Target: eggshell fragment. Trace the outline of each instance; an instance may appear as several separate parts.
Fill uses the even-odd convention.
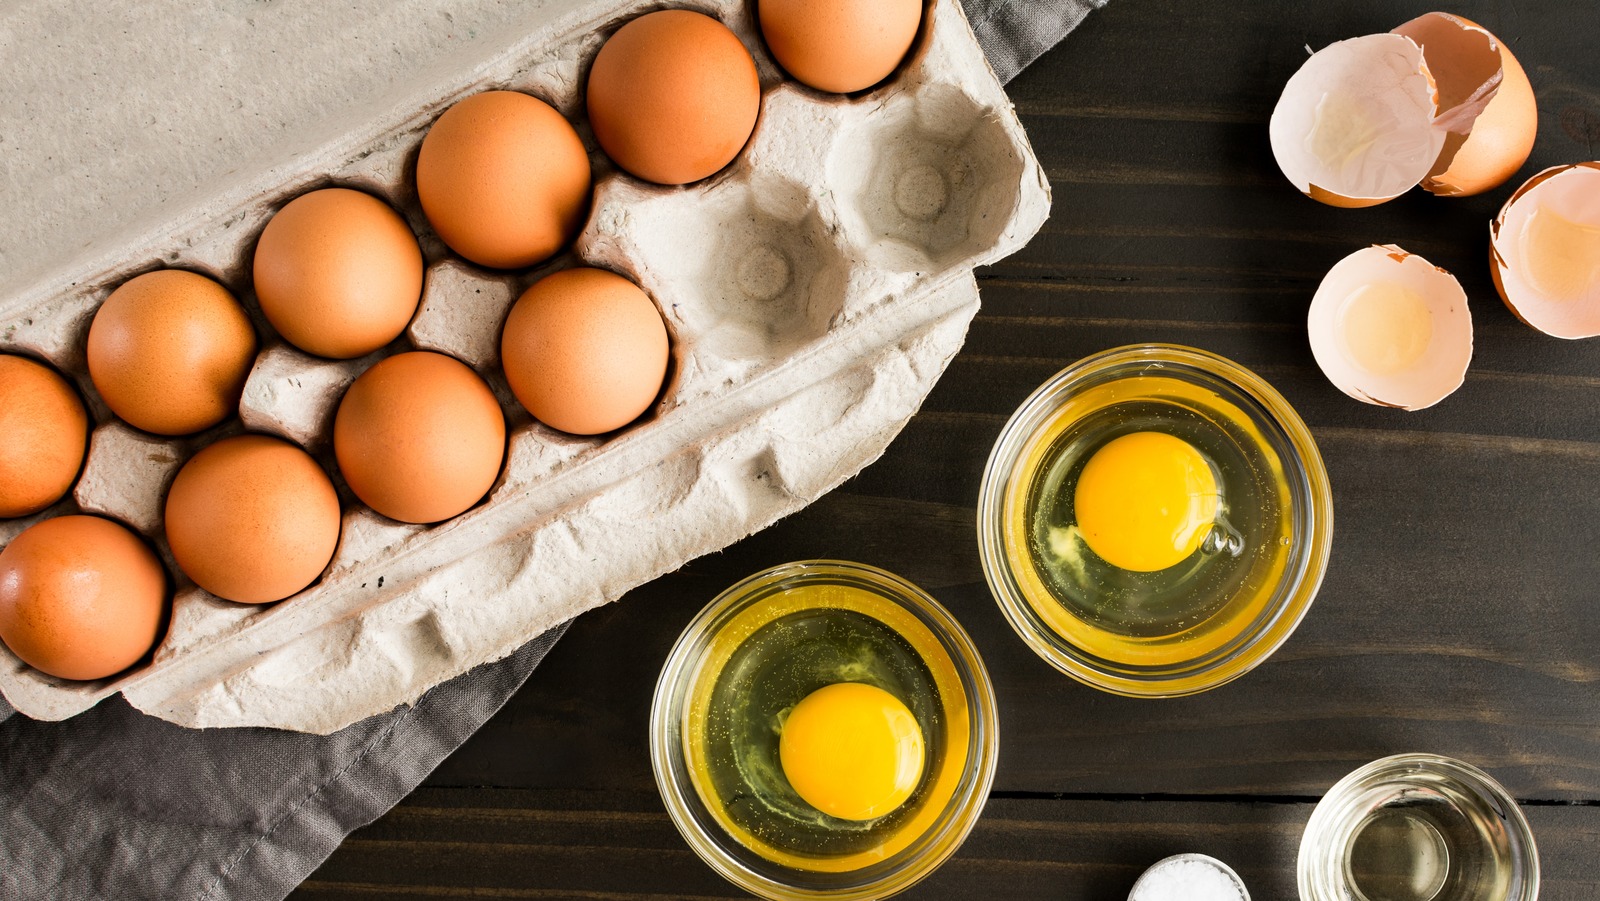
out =
[[[1491,273],[1503,301],[1519,319],[1550,335],[1573,339],[1600,335],[1600,160],[1550,168],[1534,176],[1507,200],[1491,225]]]
[[[1312,55],[1288,81],[1271,117],[1270,130],[1271,147],[1281,170],[1299,190],[1317,200],[1340,207],[1369,207],[1401,195],[1426,177],[1444,144],[1444,132],[1433,125],[1438,106],[1435,85],[1421,47],[1408,36],[1381,33],[1337,42]]]
[[[703,179],[722,169],[739,153],[752,133],[760,109],[760,84],[753,59],[735,34],[715,19],[689,10],[661,10],[630,21],[608,39],[594,61],[587,86],[587,109],[596,139],[609,157],[630,174],[659,184],[678,185]]]
[[[385,359],[357,378],[345,394],[334,420],[334,446],[341,472],[356,495],[378,513],[403,522],[426,523],[447,519],[462,513],[484,496],[497,478],[505,451],[505,418],[488,386],[471,368],[445,355],[429,352],[408,352]]]
[[[1407,36],[1420,45],[1439,92],[1439,112],[1435,124],[1447,132],[1441,152],[1421,186],[1440,196],[1471,196],[1501,185],[1519,169],[1531,152],[1537,130],[1537,107],[1530,82],[1509,48],[1481,26],[1458,16],[1434,11],[1394,28],[1394,33]]]
[[[1437,404],[1461,385],[1472,354],[1472,324],[1464,291],[1454,276],[1391,244],[1360,249],[1337,263],[1325,276],[1311,302],[1308,318],[1310,345],[1319,367],[1337,388],[1362,402],[1414,411]]]
[[[178,566],[201,587],[220,598],[243,603],[266,603],[281,600],[304,589],[319,576],[335,552],[340,530],[340,506],[332,482],[318,464],[300,448],[280,439],[259,435],[244,435],[222,440],[200,451],[180,469],[169,491],[165,507],[165,532]]]
[[[659,312],[643,290],[619,275],[593,268],[575,268],[551,274],[528,288],[513,307],[503,330],[501,354],[508,382],[524,407],[539,420],[561,431],[585,435],[605,433],[628,424],[649,408],[659,394],[668,364],[668,334]]]
[[[803,83],[823,91],[842,93],[864,90],[887,78],[905,56],[916,36],[922,15],[922,0],[761,0],[757,9],[763,36],[774,57],[787,72]]]
[[[159,270],[134,277],[113,291],[96,313],[87,336],[87,364],[95,388],[114,413],[137,428],[163,435],[185,435],[214,426],[234,412],[255,356],[258,339],[242,307],[225,287],[202,275],[180,270]]]
[[[47,366],[21,356],[0,354],[0,518],[20,517],[43,510],[69,491],[84,462],[89,421],[81,400],[66,379]]]
[[[586,150],[572,125],[547,103],[528,95],[509,91],[489,91],[465,98],[446,111],[428,131],[418,156],[416,174],[418,197],[431,226],[450,248],[475,263],[495,268],[520,268],[545,260],[571,241],[581,227],[590,199],[591,171]]]
[[[153,551],[125,526],[96,516],[70,515],[45,520],[18,534],[0,553],[0,640],[28,665],[59,678],[77,680],[101,679],[119,672],[142,658],[157,642],[166,612],[166,575]]]
[[[286,340],[309,353],[336,359],[356,358],[384,347],[405,329],[417,307],[423,285],[423,261],[418,242],[403,218],[383,201],[355,189],[331,188],[300,195],[273,216],[261,234],[252,262],[254,285],[263,314]]]

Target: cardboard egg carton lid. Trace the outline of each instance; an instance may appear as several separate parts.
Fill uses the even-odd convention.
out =
[[[142,532],[160,551],[176,583],[171,628],[149,662],[107,681],[74,684],[37,673],[0,647],[0,691],[23,714],[63,719],[118,691],[148,713],[191,727],[258,725],[323,733],[413,700],[434,684],[511,652],[546,629],[793,513],[875,460],[911,416],[959,347],[979,303],[972,269],[1022,247],[1048,216],[1049,186],[1003,91],[974,39],[957,0],[930,0],[914,50],[886,84],[860,95],[828,96],[786,80],[766,53],[744,0],[682,3],[728,23],[755,56],[763,85],[763,110],[749,145],[726,171],[683,189],[648,185],[616,171],[593,147],[581,109],[584,73],[606,35],[658,2],[545,3],[539,22],[474,54],[449,55],[399,103],[330,136],[308,127],[302,150],[260,168],[240,168],[155,226],[131,230],[0,297],[0,349],[44,357],[79,383],[97,421],[84,474],[71,497],[35,518],[0,522],[0,543],[40,518],[80,509],[113,517]],[[344,527],[332,563],[313,587],[279,604],[256,608],[215,599],[181,577],[164,545],[161,512],[166,487],[188,456],[221,437],[247,430],[280,435],[305,447],[337,476],[328,442],[332,414],[346,386],[377,359],[412,348],[444,351],[477,369],[499,396],[511,430],[506,463],[487,499],[461,516],[431,527],[394,523],[363,506],[340,484]],[[595,206],[574,248],[532,272],[492,273],[454,259],[427,227],[410,180],[418,145],[431,122],[456,99],[487,89],[523,90],[551,103],[579,127],[596,169]],[[247,276],[255,239],[272,213],[303,191],[333,184],[367,190],[396,206],[419,235],[429,264],[422,302],[404,337],[369,358],[338,362],[309,356],[278,340],[257,310]],[[162,265],[210,274],[238,293],[265,338],[235,419],[197,437],[158,439],[116,421],[94,394],[83,363],[83,339],[96,306],[124,279]],[[530,419],[506,388],[497,357],[499,325],[522,288],[546,273],[571,265],[597,265],[634,278],[660,307],[672,337],[672,367],[662,399],[637,423],[606,437],[565,436]]]

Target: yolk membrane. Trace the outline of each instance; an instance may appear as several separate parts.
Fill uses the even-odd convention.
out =
[[[1341,171],[1363,164],[1365,155],[1384,135],[1384,125],[1375,118],[1375,109],[1369,104],[1359,102],[1342,93],[1330,92],[1323,95],[1316,106],[1311,127],[1305,138],[1306,147],[1317,160],[1334,171]]]
[[[1372,374],[1382,376],[1393,375],[1410,367],[1425,355],[1432,338],[1433,320],[1427,302],[1419,293],[1403,285],[1385,282],[1361,285],[1345,299],[1339,310],[1336,325],[1339,341],[1347,357],[1359,367]]]
[[[1535,289],[1556,300],[1579,300],[1600,285],[1600,226],[1573,221],[1546,207],[1541,207],[1528,218],[1520,243],[1525,276]]]
[[[1112,440],[1095,452],[1080,473],[1075,493],[1076,518],[1081,535],[1089,548],[1111,565],[1128,571],[1151,572],[1177,565],[1199,548],[1217,517],[1220,499],[1216,476],[1205,458],[1189,443],[1166,433],[1147,431],[1128,434]]]
[[[885,815],[906,802],[920,781],[925,755],[923,736],[915,717],[903,702],[882,688],[862,683],[840,682],[820,688],[802,699],[792,710],[783,725],[779,745],[780,762],[786,778],[803,800],[830,816],[848,820],[870,820]]]

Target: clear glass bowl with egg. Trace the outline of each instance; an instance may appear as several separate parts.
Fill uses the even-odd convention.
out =
[[[656,780],[671,817],[692,848],[718,872],[741,888],[769,899],[857,899],[885,897],[916,883],[954,853],[976,823],[994,776],[998,747],[997,711],[992,687],[976,648],[951,614],[918,587],[884,570],[843,561],[804,561],[764,570],[725,590],[688,624],[666,661],[653,700],[650,747]],[[808,758],[853,743],[857,746],[847,780],[832,796],[818,795],[819,761]],[[902,733],[862,754],[862,715],[877,716],[898,715]]]
[[[1014,629],[1041,657],[1072,677],[1106,691],[1129,696],[1181,696],[1213,688],[1252,670],[1285,641],[1305,615],[1321,583],[1331,547],[1332,505],[1327,473],[1308,429],[1282,396],[1256,374],[1220,356],[1182,346],[1151,344],[1110,349],[1066,368],[1035,391],[1004,426],[981,480],[977,519],[981,562],[991,590]]]
[[[1422,752],[1385,757],[1362,766],[1336,783],[1316,806],[1301,839],[1297,867],[1299,894],[1304,901],[1346,901],[1353,898],[1381,898],[1401,901],[1536,901],[1540,889],[1540,864],[1532,831],[1512,795],[1486,772],[1462,761]]]

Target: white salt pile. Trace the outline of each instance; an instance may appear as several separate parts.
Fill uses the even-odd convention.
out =
[[[1136,883],[1129,897],[1129,901],[1249,901],[1248,893],[1239,877],[1226,865],[1208,856],[1197,854],[1185,854],[1167,858],[1151,866]]]

